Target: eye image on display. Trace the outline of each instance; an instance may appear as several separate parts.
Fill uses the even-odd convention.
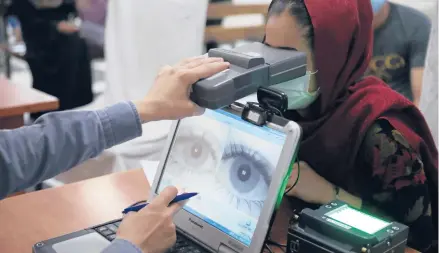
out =
[[[243,141],[239,142],[235,135],[231,140],[232,142],[226,145],[217,174],[221,186],[216,190],[219,196],[237,209],[246,213],[252,216],[258,217],[265,201],[271,180],[271,175],[274,167],[255,147],[251,147],[250,144]],[[244,133],[239,133],[235,130],[231,130],[231,134],[238,135],[244,137]]]
[[[248,215],[258,218],[267,195],[272,175],[280,153],[280,148],[249,133],[234,129],[229,125],[204,117],[193,117],[181,121],[177,134],[166,164],[166,171],[163,176],[160,186],[161,190],[168,185],[174,185],[181,188],[187,192],[198,192],[201,199],[205,197],[215,200],[223,205],[227,205]]]
[[[207,131],[201,131],[193,128],[182,126],[179,130],[178,135],[177,135],[168,161],[167,168],[172,175],[177,177],[185,175],[189,176],[206,174],[210,174],[214,172],[221,158],[220,148],[221,150],[221,144],[215,135]]]

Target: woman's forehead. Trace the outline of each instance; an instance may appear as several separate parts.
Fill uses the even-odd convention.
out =
[[[297,23],[294,18],[287,12],[289,11],[285,11],[279,14],[274,14],[269,17],[267,21],[266,28],[266,38],[265,42],[271,46],[276,47],[292,47],[296,48],[300,47],[303,41],[303,36],[302,29]]]

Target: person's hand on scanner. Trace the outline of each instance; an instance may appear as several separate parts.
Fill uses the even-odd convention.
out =
[[[145,122],[169,119],[180,119],[184,117],[199,115],[203,113],[203,109],[199,108],[196,104],[189,100],[188,96],[192,84],[203,78],[206,78],[226,69],[229,67],[229,63],[224,62],[222,58],[206,58],[204,55],[199,57],[191,58],[184,61],[173,67],[169,66],[164,67],[159,73],[154,84],[144,99],[135,103],[137,109],[142,121]]]
[[[177,196],[178,192],[177,188],[173,187],[167,187],[147,206],[136,213],[129,213],[123,220],[117,232],[117,238],[127,240],[140,248],[145,253],[162,253],[174,245],[176,241],[176,228],[173,219],[174,214],[180,210],[185,203],[176,203],[169,206],[170,202]]]
[[[71,34],[79,31],[79,28],[74,24],[70,22],[66,21],[61,21],[57,24],[57,28],[59,32],[66,34]]]

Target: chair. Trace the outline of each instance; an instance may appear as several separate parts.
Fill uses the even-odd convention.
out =
[[[263,37],[265,32],[265,24],[245,25],[240,26],[238,23],[238,26],[228,27],[221,25],[210,26],[205,29],[205,42],[215,41],[220,44],[223,43],[233,43],[242,40],[256,40],[260,41]],[[231,16],[255,14],[262,14],[265,18],[268,8],[268,4],[263,3],[257,4],[239,4],[240,1],[235,1],[231,3],[211,3],[208,8],[207,15],[207,19],[213,19],[226,18]]]

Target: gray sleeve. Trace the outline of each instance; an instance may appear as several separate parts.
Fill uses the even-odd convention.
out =
[[[430,20],[426,17],[422,16],[417,18],[413,20],[412,26],[412,30],[409,37],[409,56],[410,68],[424,67],[428,44],[429,40],[431,25]]]
[[[116,239],[105,249],[100,253],[143,253],[139,248],[130,242],[122,239]]]
[[[27,188],[63,172],[89,159],[97,156],[104,150],[118,144],[125,142],[141,135],[142,130],[139,116],[132,102],[125,102],[97,111],[70,111],[50,113],[39,118],[33,125],[11,130],[0,130],[0,200],[11,193]]]

